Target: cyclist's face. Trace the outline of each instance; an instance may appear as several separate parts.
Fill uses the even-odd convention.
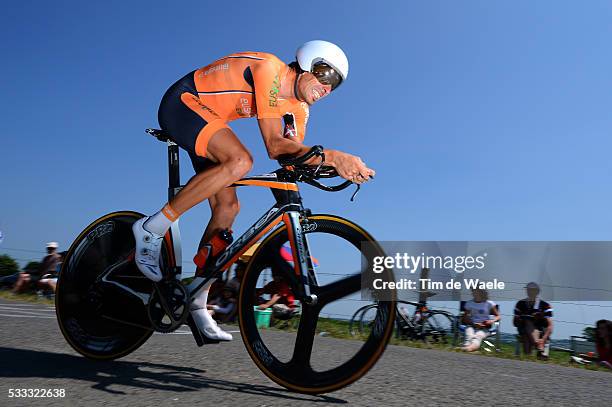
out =
[[[298,93],[301,100],[305,101],[308,105],[312,105],[317,101],[328,95],[331,91],[331,85],[324,85],[320,83],[312,73],[306,72],[301,74],[298,80]]]

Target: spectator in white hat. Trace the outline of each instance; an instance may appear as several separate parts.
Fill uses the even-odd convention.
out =
[[[46,244],[47,254],[43,259],[38,269],[34,272],[21,272],[13,289],[13,293],[18,293],[23,292],[32,287],[36,287],[39,281],[43,276],[56,273],[57,265],[60,260],[60,256],[57,252],[58,244],[57,242],[50,242]]]

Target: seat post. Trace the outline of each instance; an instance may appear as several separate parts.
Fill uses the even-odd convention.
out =
[[[180,190],[180,179],[179,156],[179,149],[177,144],[169,140],[167,141],[168,149],[168,170],[169,179],[168,198],[169,203]]]

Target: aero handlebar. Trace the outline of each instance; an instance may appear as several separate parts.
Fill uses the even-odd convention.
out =
[[[347,180],[337,185],[325,185],[316,180],[323,178],[332,178],[340,176],[333,167],[325,165],[325,154],[322,145],[314,145],[308,152],[301,156],[295,157],[282,157],[278,159],[278,163],[285,168],[290,167],[289,169],[296,174],[297,181],[301,181],[327,192],[335,192],[343,190],[354,183],[351,181]],[[304,163],[314,157],[321,157],[321,162],[317,165],[307,165]],[[357,188],[351,198],[352,202],[360,188],[360,184],[356,184]]]

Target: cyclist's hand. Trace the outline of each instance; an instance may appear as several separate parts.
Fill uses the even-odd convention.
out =
[[[338,151],[336,150],[332,164],[340,176],[345,179],[353,182],[359,184],[366,182],[375,175],[375,171],[367,167],[360,157]]]

